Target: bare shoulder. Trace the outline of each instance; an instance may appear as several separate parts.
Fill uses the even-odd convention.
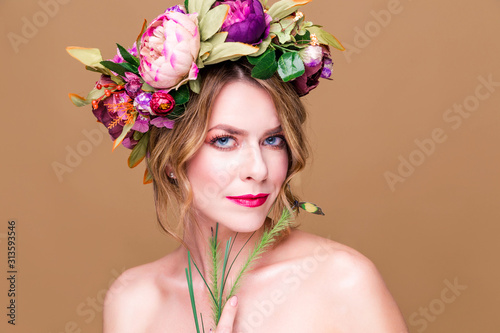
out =
[[[372,261],[358,251],[341,243],[302,231],[296,230],[290,236],[290,248],[298,249],[309,258],[316,260],[321,268],[315,276],[325,292],[323,300],[325,306],[337,309],[344,309],[344,330],[351,332],[364,332],[369,331],[375,333],[406,333],[408,330],[398,306],[388,289],[380,273]]]
[[[122,273],[113,283],[108,290],[104,303],[103,316],[103,333],[132,333],[143,332],[151,321],[154,311],[150,311],[155,308],[161,300],[165,291],[160,288],[159,279],[164,276],[166,267],[164,263],[168,260],[167,256],[153,262],[131,268]]]

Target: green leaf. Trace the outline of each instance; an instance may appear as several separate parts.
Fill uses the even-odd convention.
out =
[[[290,81],[300,76],[305,73],[305,68],[302,60],[297,52],[288,52],[283,54],[280,58],[278,62],[278,73],[285,83],[286,82]]]
[[[134,131],[133,138],[133,139],[137,141],[141,139],[143,136],[145,134],[138,131]]]
[[[342,51],[346,50],[345,49],[342,45],[334,36],[317,26],[312,26],[306,29],[312,34],[315,34],[321,44],[330,45]]]
[[[90,103],[87,99],[80,96],[79,95],[70,93],[69,96],[70,99],[75,106],[80,107],[88,105]]]
[[[202,0],[201,3],[201,7],[199,11],[198,10],[199,15],[198,19],[200,20],[204,18],[204,17],[209,11],[212,7],[216,0]]]
[[[136,67],[139,66],[139,62],[138,58],[137,58],[132,55],[123,47],[119,44],[116,44],[118,48],[120,53],[124,60],[131,64],[136,65]]]
[[[273,23],[289,15],[294,12],[300,7],[308,3],[313,0],[282,0],[273,4],[270,8],[267,13],[273,18]]]
[[[110,89],[100,88],[102,89],[94,89],[88,93],[87,97],[87,101],[92,102],[92,100],[97,99],[105,95],[105,91]]]
[[[188,12],[188,13],[195,14],[193,13],[198,13],[198,20],[201,21],[205,15],[210,9],[216,0],[189,0],[187,8]]]
[[[276,35],[279,39],[280,44],[284,44],[290,41],[291,39],[291,34],[293,30],[296,26],[296,22],[294,18],[292,17],[286,17],[279,22],[280,26],[280,30],[276,32],[275,31]]]
[[[191,90],[192,91],[197,94],[199,94],[201,86],[200,85],[200,76],[197,76],[199,77],[195,80],[192,80],[188,81],[189,86]]]
[[[120,65],[126,69],[125,71],[127,72],[131,72],[137,75],[139,74],[138,70],[138,66],[130,63],[120,63]]]
[[[229,42],[227,43],[223,43],[218,45],[214,45],[212,52],[204,63],[205,65],[209,65],[236,58],[237,57],[248,55],[255,53],[259,50],[259,48],[251,45],[242,43],[234,42]]]
[[[148,92],[154,92],[155,90],[155,88],[154,88],[147,83],[144,83],[141,88],[143,91]]]
[[[309,44],[311,40],[310,33],[309,31],[306,31],[304,35],[299,35],[299,34],[295,36],[295,39],[296,43],[301,44]]]
[[[213,48],[213,46],[211,43],[207,42],[201,42],[200,45],[199,58],[202,60],[206,60],[210,54]]]
[[[121,77],[113,75],[112,73],[110,77],[112,81],[118,85],[123,85],[121,86],[125,85],[125,82]]]
[[[274,35],[269,35],[267,38],[262,41],[259,45],[259,51],[258,51],[250,56],[255,57],[259,56],[265,52],[268,48],[271,43],[271,42],[274,37]]]
[[[229,5],[220,5],[208,11],[206,14],[201,20],[199,24],[201,39],[201,41],[205,41],[212,37],[217,31],[219,31],[226,17],[229,10]]]
[[[67,47],[66,50],[70,55],[82,63],[87,66],[98,68],[103,66],[99,63],[103,60],[100,50],[96,48],[69,47]]]
[[[189,88],[184,84],[176,90],[172,90],[168,93],[174,98],[176,105],[181,105],[187,103],[189,100]]]
[[[275,50],[270,49],[256,59],[259,59],[255,66],[252,70],[251,75],[255,78],[264,80],[268,79],[273,76],[276,71],[278,67],[278,63],[276,60],[276,54]]]
[[[184,3],[184,7],[185,7],[187,12],[189,13],[188,9],[189,7],[189,0],[185,0]]]
[[[260,61],[260,57],[246,56],[246,57],[250,64],[254,65],[255,66]]]
[[[135,114],[133,120],[131,122],[124,125],[121,135],[116,139],[114,141],[112,150],[116,149],[116,147],[120,145],[127,134],[130,131],[134,124],[137,114]]]
[[[111,61],[105,60],[106,61],[101,61],[101,64],[105,67],[118,74],[122,76],[125,76],[125,72],[127,71],[129,71],[120,64],[115,63]]]
[[[139,141],[134,147],[128,159],[128,165],[130,168],[134,168],[136,166],[143,160],[146,155],[147,147],[149,142],[150,132],[148,131],[143,135]]]
[[[227,38],[228,34],[228,32],[219,32],[215,34],[208,40],[206,41],[213,45],[216,45],[224,43]]]
[[[175,120],[181,116],[184,112],[185,110],[185,106],[183,105],[176,105],[173,110],[169,113],[168,113],[166,117],[171,120]]]

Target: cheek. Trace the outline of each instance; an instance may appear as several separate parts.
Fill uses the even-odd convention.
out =
[[[216,158],[206,150],[203,149],[191,159],[187,167],[187,174],[193,188],[197,190],[200,193],[204,193],[208,192],[213,193],[225,187],[229,183],[230,179],[232,163],[221,158]]]
[[[280,183],[280,184],[284,182],[287,176],[288,168],[288,156],[285,152],[284,154],[280,154],[279,156],[272,159],[271,171],[272,169],[273,171],[273,179],[276,183]]]

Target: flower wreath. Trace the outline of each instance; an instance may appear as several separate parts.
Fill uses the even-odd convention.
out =
[[[127,49],[117,44],[118,53],[112,60],[103,60],[100,50],[95,48],[67,47],[68,53],[85,65],[87,70],[100,73],[101,77],[86,98],[73,94],[69,94],[71,101],[77,106],[92,105],[94,115],[107,129],[114,142],[113,150],[121,144],[132,151],[128,159],[128,166],[134,168],[145,158],[150,126],[173,128],[178,117],[182,115],[189,100],[190,92],[200,93],[200,71],[206,66],[246,56],[253,68],[251,76],[258,79],[268,79],[277,71],[283,81],[292,83],[299,96],[304,96],[317,86],[320,78],[330,79],[333,64],[328,46],[341,50],[345,49],[336,38],[317,25],[305,20],[304,14],[297,9],[313,0],[280,0],[268,8],[266,0],[185,0],[184,5],[177,5],[169,8],[148,25],[145,20],[138,38],[131,48]],[[146,167],[144,183],[150,183],[152,179]]]

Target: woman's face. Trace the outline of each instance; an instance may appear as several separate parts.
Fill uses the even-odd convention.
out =
[[[203,144],[187,165],[187,175],[192,187],[194,198],[194,208],[198,214],[201,223],[215,224],[217,222],[237,232],[251,232],[261,227],[286,177],[288,160],[286,144],[272,99],[266,91],[249,83],[237,81],[226,84],[214,102],[207,135]]]

